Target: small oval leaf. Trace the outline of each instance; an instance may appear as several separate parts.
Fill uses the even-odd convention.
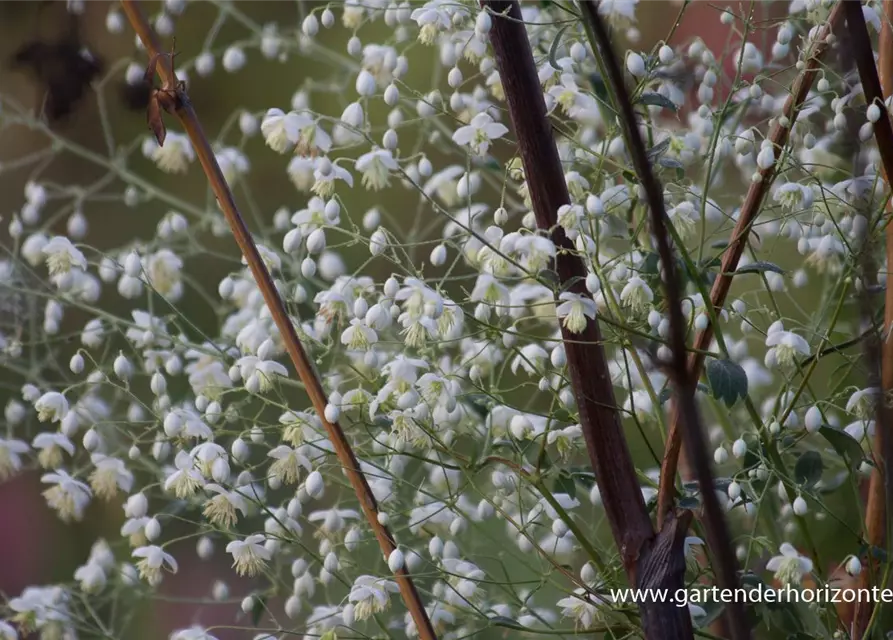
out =
[[[712,395],[721,400],[728,406],[734,405],[737,400],[745,396],[748,391],[748,380],[745,370],[738,364],[730,360],[713,359],[706,365],[706,372],[709,385]]]
[[[671,110],[672,111],[677,111],[677,105],[671,100],[662,94],[654,92],[645,92],[640,95],[637,101],[638,104],[649,106],[655,106]]]
[[[821,478],[824,467],[822,459],[819,453],[814,451],[805,451],[798,459],[795,465],[794,472],[795,481],[800,485],[806,488],[810,488],[816,484]]]
[[[739,267],[734,273],[736,275],[756,273],[772,272],[780,274],[784,274],[785,272],[782,268],[773,263],[762,261],[754,262]]]

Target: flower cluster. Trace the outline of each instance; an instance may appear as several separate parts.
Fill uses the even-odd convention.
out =
[[[0,446],[0,482],[36,471],[47,508],[64,524],[88,520],[100,505],[120,516],[119,537],[98,539],[68,581],[30,588],[0,604],[0,637],[74,638],[95,623],[106,636],[133,637],[127,619],[100,605],[131,594],[147,597],[195,556],[210,563],[224,555],[234,581],[215,584],[209,604],[238,593],[237,624],[258,626],[256,638],[329,638],[376,633],[379,626],[413,638],[419,630],[401,603],[397,574],[413,575],[439,637],[461,639],[508,620],[520,631],[594,630],[624,618],[606,591],[620,572],[620,557],[608,546],[599,487],[586,453],[586,416],[579,412],[567,340],[592,340],[599,322],[622,427],[637,438],[643,499],[655,500],[661,444],[669,419],[667,302],[645,202],[586,31],[559,3],[521,3],[544,103],[553,124],[569,197],[547,226],[531,197],[529,168],[518,161],[490,36],[496,16],[472,0],[346,2],[308,6],[297,30],[286,21],[261,25],[226,2],[197,57],[177,56],[177,76],[222,76],[238,97],[213,146],[223,177],[235,192],[296,333],[314,361],[327,395],[325,411],[317,413],[293,371],[285,343],[249,264],[236,254],[225,219],[211,197],[182,195],[180,184],[203,181],[189,135],[171,129],[162,146],[141,130],[102,116],[103,139],[90,146],[63,137],[0,88],[0,131],[27,127],[48,137],[50,151],[23,155],[17,162],[31,170],[18,211],[5,218],[11,240],[0,259],[0,363],[9,373]],[[824,73],[797,111],[787,114],[788,86],[809,55],[830,3],[796,0],[777,29],[750,33],[751,19],[725,12],[714,17],[747,33],[733,78],[701,39],[657,43],[623,56],[678,253],[687,336],[714,328],[697,397],[710,434],[720,495],[746,567],[788,584],[821,574],[808,531],[838,525],[825,518],[838,489],[866,475],[880,389],[865,385],[858,341],[875,323],[854,324],[863,297],[886,283],[886,257],[875,245],[887,192],[871,135],[882,110],[867,102],[854,75]],[[399,550],[382,559],[366,510],[341,472],[329,424],[339,423]],[[730,296],[720,308],[711,301],[711,284],[726,274],[725,250],[752,185],[768,180]],[[62,185],[45,173],[47,153],[93,164],[107,175],[95,183]],[[256,57],[257,68],[295,86],[290,105],[238,91]],[[602,0],[597,11],[638,48],[638,0]],[[161,35],[172,35],[186,1],[166,0],[152,21]],[[136,50],[131,62],[109,68],[133,87],[142,82],[144,52]],[[111,201],[118,219],[152,220],[152,227],[97,228]],[[713,570],[692,551],[687,570],[692,580],[713,581]],[[566,284],[558,264],[568,257],[583,263],[587,276]],[[171,639],[214,639],[211,624],[175,630]],[[855,537],[839,555],[852,575],[862,571]],[[130,33],[122,13],[112,7],[105,22],[110,33]],[[699,489],[686,481],[680,505],[698,505]],[[783,148],[767,135],[774,125],[791,130]],[[295,74],[310,63],[326,68],[325,79]],[[243,34],[232,42],[219,41],[225,23]],[[864,6],[874,31],[881,24],[871,5]],[[696,626],[712,612],[691,608]]]

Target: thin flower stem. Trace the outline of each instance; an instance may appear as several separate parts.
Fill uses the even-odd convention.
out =
[[[676,272],[676,260],[671,246],[667,215],[661,186],[653,172],[637,122],[637,117],[624,81],[624,77],[604,23],[594,3],[582,2],[583,13],[596,41],[607,74],[606,81],[610,83],[626,134],[628,149],[641,185],[644,190],[661,264],[668,308],[672,359],[668,370],[673,383],[675,403],[685,423],[682,435],[699,484],[707,535],[719,586],[732,591],[738,587],[737,564],[728,526],[714,489],[714,480],[703,427],[694,397],[695,378],[688,367],[686,351],[686,324],[682,309],[683,294]],[[742,602],[729,602],[725,608],[731,640],[744,640],[751,637]]]
[[[829,36],[838,22],[843,18],[842,2],[835,5],[825,24],[815,38],[811,51],[804,62],[805,67],[795,81],[792,91],[783,108],[783,118],[776,121],[769,136],[776,153],[776,161],[767,169],[760,170],[760,179],[750,186],[721,264],[720,272],[713,285],[710,297],[713,312],[706,328],[698,333],[694,341],[694,352],[689,355],[689,368],[692,379],[697,380],[700,376],[705,360],[704,351],[709,348],[714,334],[714,317],[724,306],[739,261],[746,247],[751,227],[760,211],[776,175],[782,150],[786,147],[792,125],[818,74],[821,58],[830,47]],[[682,416],[677,403],[673,402],[671,406],[670,426],[661,470],[657,512],[658,527],[672,507],[675,496],[675,482],[682,445],[680,426]]]
[[[263,262],[253,239],[237,206],[185,90],[178,88],[175,114],[189,137],[197,156],[236,240],[280,332],[293,364],[332,443],[339,461],[355,492],[368,523],[377,538],[382,552],[386,558],[397,546],[388,528],[379,522],[377,503],[350,444],[340,425],[325,418],[325,410],[328,400],[311,362],[301,343],[271,276]],[[414,583],[405,569],[401,569],[394,574],[403,598],[422,640],[436,640],[436,634]],[[122,7],[130,23],[144,44],[150,57],[162,53],[158,39],[148,22],[137,0],[122,0]],[[177,86],[171,62],[163,59],[157,70],[164,83],[169,86]]]
[[[893,322],[893,287],[887,285],[885,296],[884,325],[876,342],[880,342],[880,363],[882,395],[880,401],[873,445],[874,467],[871,476],[865,516],[865,536],[869,547],[868,564],[860,576],[859,588],[869,588],[879,570],[872,549],[883,548],[890,536],[887,530],[889,526],[886,496],[893,483],[893,443],[887,418],[887,395],[893,387],[893,341],[889,340],[889,328]],[[890,21],[893,17],[893,0],[884,0],[879,43],[879,59],[876,65],[861,3],[848,0],[844,2],[852,49],[867,103],[875,105],[880,109],[880,117],[873,127],[884,174],[888,183],[893,175],[893,126],[883,98],[893,92],[893,33]],[[850,636],[855,640],[867,637],[874,618],[874,602],[860,602],[856,604]],[[885,232],[887,268],[893,263],[893,227],[888,225]],[[869,354],[877,352],[869,348]]]

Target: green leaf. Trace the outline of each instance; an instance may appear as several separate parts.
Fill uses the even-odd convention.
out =
[[[662,141],[646,151],[646,155],[649,160],[653,162],[661,157],[669,147],[671,139],[668,137]]]
[[[821,477],[824,467],[820,454],[814,451],[805,451],[798,459],[795,465],[794,472],[795,481],[800,485],[809,488],[816,484]]]
[[[587,490],[592,488],[596,481],[595,473],[585,471],[577,472],[572,471],[571,475],[573,479],[583,485]]]
[[[390,417],[379,415],[373,420],[373,424],[378,427],[382,429],[389,429],[393,426],[393,421]]]
[[[557,33],[551,45],[549,52],[549,61],[551,65],[556,71],[561,70],[557,62],[557,51],[564,33],[572,26],[569,24],[561,28]]]
[[[784,274],[785,272],[781,267],[769,262],[759,261],[761,262],[753,262],[738,268],[734,273],[736,275],[755,273],[772,272],[780,274]]]
[[[853,470],[860,465],[864,458],[864,454],[861,445],[854,438],[844,431],[835,428],[828,425],[822,425],[819,430],[819,434],[826,439],[835,450]]]
[[[641,94],[636,102],[643,105],[650,106],[656,106],[668,109],[674,112],[677,110],[677,105],[668,98],[659,93],[653,92],[646,92]]]
[[[572,475],[566,471],[562,470],[556,478],[552,488],[553,493],[566,493],[573,500],[576,496],[576,484]]]
[[[557,288],[561,283],[559,275],[554,270],[548,269],[542,269],[537,274],[537,278],[553,289]]]
[[[602,103],[607,105],[609,93],[608,88],[602,77],[598,74],[591,74],[589,78],[591,83],[593,92],[596,98]]]
[[[475,411],[481,418],[486,418],[495,404],[492,398],[486,394],[478,393],[471,393],[463,396],[463,399],[471,409]]]
[[[761,588],[765,587],[765,582],[757,575],[749,572],[745,572],[740,575],[739,579],[743,588]]]
[[[658,164],[663,167],[668,168],[678,169],[682,169],[685,167],[681,162],[674,158],[664,157],[658,158]]]
[[[504,616],[494,616],[489,619],[491,626],[504,627],[517,630],[525,630],[528,628],[523,626],[517,621],[511,618]]]
[[[736,363],[730,360],[713,359],[706,364],[706,372],[711,392],[714,397],[722,400],[730,408],[738,399],[747,395],[748,389],[748,380],[744,369]]]
[[[257,627],[263,614],[266,610],[265,597],[256,594],[252,596],[253,602],[253,606],[251,610],[251,620],[253,626]]]

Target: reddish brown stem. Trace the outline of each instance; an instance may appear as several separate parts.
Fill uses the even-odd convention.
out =
[[[876,104],[881,110],[880,119],[874,124],[874,132],[881,158],[883,171],[888,182],[893,176],[893,127],[883,100],[893,89],[893,35],[890,21],[893,17],[893,0],[884,0],[881,32],[879,42],[879,60],[876,66],[870,38],[862,11],[861,1],[845,0],[847,22],[853,51],[867,104]],[[887,519],[886,496],[892,481],[890,461],[893,457],[893,445],[886,416],[887,395],[893,386],[893,342],[888,336],[893,317],[893,280],[888,276],[885,298],[884,326],[881,332],[881,386],[883,391],[873,445],[874,467],[870,480],[865,519],[866,540],[870,548],[884,547],[887,536]],[[875,604],[868,600],[857,602],[850,636],[855,640],[860,640],[867,634]],[[870,588],[872,581],[878,577],[879,567],[872,552],[868,554],[868,564],[859,579],[859,588]],[[887,269],[893,264],[893,225],[886,226],[886,243]]]
[[[720,272],[711,289],[710,302],[717,314],[722,310],[732,283],[735,271],[746,246],[749,233],[775,178],[778,159],[772,166],[760,171],[761,179],[750,186],[736,224],[731,234],[730,241],[722,260]],[[834,7],[826,23],[816,37],[809,56],[805,60],[805,67],[795,81],[792,91],[782,110],[788,125],[778,120],[771,130],[769,138],[775,149],[777,158],[781,157],[789,137],[791,123],[796,121],[797,114],[813,84],[820,68],[820,60],[830,46],[828,39],[838,21],[843,17],[842,1]],[[682,416],[677,402],[671,402],[669,428],[661,470],[658,496],[657,521],[659,527],[673,506],[675,495],[675,484],[682,443],[680,424]],[[692,380],[697,380],[701,374],[706,354],[714,335],[714,327],[710,322],[707,327],[696,335],[692,352],[689,356],[689,367]]]
[[[636,471],[622,428],[598,322],[589,318],[582,333],[571,333],[562,325],[569,374],[579,413],[579,419],[608,520],[630,583],[640,587],[681,587],[684,583],[683,541],[688,518],[670,519],[667,527],[656,537],[643,500]],[[560,282],[559,290],[591,298],[585,287],[586,267],[563,228],[557,224],[557,210],[570,200],[556,145],[551,130],[533,56],[517,1],[482,0],[481,5],[493,14],[490,38],[517,143],[538,228],[549,234],[557,249],[554,267]],[[688,611],[658,602],[641,602],[640,607],[645,635],[650,640],[692,638],[692,628]]]
[[[159,64],[157,69],[165,87],[177,87],[175,115],[188,135],[213,191],[278,329],[282,337],[292,362],[333,445],[337,457],[354,491],[369,525],[378,540],[381,550],[386,558],[397,546],[388,528],[379,522],[377,503],[350,444],[340,425],[325,419],[326,395],[275,286],[273,280],[262,259],[218,164],[214,153],[184,89],[178,85],[170,61],[166,60]],[[419,637],[428,640],[436,640],[436,635],[419,594],[411,578],[404,568],[394,573],[401,594],[418,630]],[[123,9],[130,23],[142,41],[151,57],[162,53],[158,41],[137,0],[122,0]]]

